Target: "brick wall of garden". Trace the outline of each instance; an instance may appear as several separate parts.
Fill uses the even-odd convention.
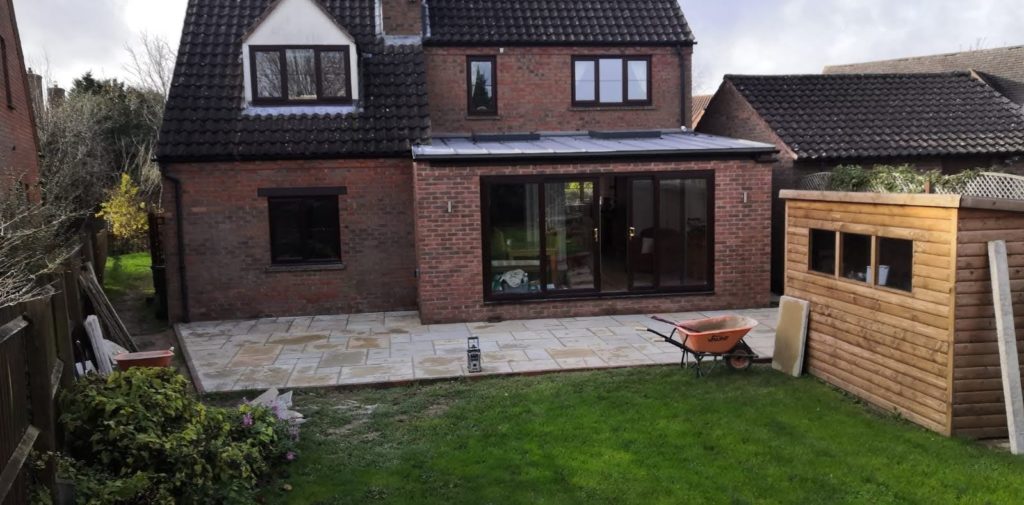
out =
[[[692,49],[686,48],[681,57],[675,48],[663,47],[623,48],[619,47],[426,47],[428,92],[432,126],[434,133],[506,133],[510,132],[669,129],[690,124],[691,68]],[[651,56],[652,88],[652,102],[651,106],[623,107],[572,107],[572,56],[613,56],[638,55]],[[495,56],[497,64],[498,117],[471,117],[467,115],[467,58],[471,56]],[[680,113],[684,97],[687,107],[685,114]],[[686,73],[681,80],[680,64]]]
[[[597,315],[765,307],[770,302],[769,267],[771,200],[771,165],[744,160],[668,161],[498,165],[472,165],[416,162],[415,169],[417,259],[420,270],[419,307],[424,322],[435,323],[497,319],[593,316]],[[693,170],[713,170],[715,175],[714,270],[714,294],[694,294],[515,303],[484,303],[480,176],[543,174],[596,174]],[[453,213],[447,213],[450,200]]]
[[[361,160],[308,160],[304,161],[171,164],[164,171],[182,180],[186,269],[190,315],[192,321],[261,317],[345,313],[415,309],[415,262],[413,238],[412,163],[410,159],[369,159]],[[256,195],[259,188],[333,187],[345,186],[348,193],[339,197],[341,253],[344,269],[316,269],[305,271],[268,271],[271,261],[267,199]],[[173,184],[165,178],[162,230],[166,254],[170,317],[175,321],[182,320]]]

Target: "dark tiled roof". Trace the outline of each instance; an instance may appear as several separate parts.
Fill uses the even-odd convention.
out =
[[[689,44],[695,41],[677,0],[428,0],[429,34],[427,43],[448,45],[461,44],[551,44],[566,45],[598,44],[609,45],[634,44]]]
[[[352,34],[358,45],[363,87],[360,111],[346,114],[287,114],[257,117],[243,114],[243,71],[240,59],[242,38],[272,2],[268,0],[190,0],[158,150],[160,160],[327,158],[331,157],[408,155],[412,143],[429,137],[429,119],[427,107],[424,60],[420,46],[386,46],[375,34],[375,0],[320,0],[325,10]]]
[[[978,72],[987,83],[1015,103],[1024,105],[1024,45],[1007,47],[887,60],[851,64],[826,66],[823,72],[827,74],[873,73],[922,73],[963,71],[972,70]]]
[[[1020,108],[969,74],[962,72],[939,74],[870,74],[767,76],[725,76],[799,158],[823,159],[998,154],[1024,153],[1024,114]]]

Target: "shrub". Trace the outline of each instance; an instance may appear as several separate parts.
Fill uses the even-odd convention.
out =
[[[909,165],[876,165],[869,170],[857,165],[844,165],[835,168],[830,175],[830,190],[837,191],[899,193],[923,193],[928,185],[936,192],[956,193],[962,191],[968,183],[979,176],[980,170],[969,170],[953,175],[945,175],[937,170],[925,171],[918,170]]]
[[[144,237],[148,226],[144,200],[140,195],[139,188],[128,174],[124,172],[121,176],[120,185],[111,191],[107,200],[101,203],[101,210],[98,215],[106,220],[111,226],[111,232],[117,238],[128,240]]]
[[[288,428],[270,409],[245,405],[233,409],[204,406],[190,391],[188,381],[172,369],[140,369],[111,373],[108,377],[90,376],[63,394],[61,422],[65,430],[68,459],[58,462],[67,477],[75,481],[77,490],[86,502],[101,504],[137,503],[250,503],[255,485],[274,463],[283,462],[290,443]]]

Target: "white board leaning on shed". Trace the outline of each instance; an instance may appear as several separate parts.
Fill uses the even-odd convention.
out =
[[[787,296],[782,296],[779,305],[779,314],[772,365],[774,369],[795,377],[802,375],[806,345],[810,304],[806,301]]]
[[[1001,240],[988,242],[988,247],[998,344],[1002,376],[1003,389],[1011,453],[1020,455],[1024,448],[1024,397],[1022,391],[1013,308],[1013,301],[1011,297],[1006,243]]]

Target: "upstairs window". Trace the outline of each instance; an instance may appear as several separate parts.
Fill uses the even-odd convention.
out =
[[[496,58],[484,56],[470,56],[467,60],[467,78],[468,114],[478,116],[496,116],[498,111],[497,104]]]
[[[651,70],[649,57],[574,57],[572,61],[573,69],[573,105],[582,106],[650,105],[651,101],[650,96]]]
[[[250,61],[252,78],[253,102],[257,104],[300,104],[323,103],[351,103],[351,74],[349,66],[349,46],[250,46]]]

